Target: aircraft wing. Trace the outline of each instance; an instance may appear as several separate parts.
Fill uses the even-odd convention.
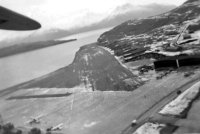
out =
[[[25,16],[10,10],[5,8],[1,6],[0,7],[0,29],[9,30],[35,30],[41,28],[41,24],[36,21]]]
[[[33,117],[28,117],[31,119],[36,119]]]
[[[57,125],[52,128],[53,129],[62,129],[62,127],[63,123],[61,123]]]
[[[26,125],[24,124],[28,124],[32,121],[27,121],[23,124]]]
[[[62,127],[63,125],[63,123],[61,123],[56,126],[57,127]]]

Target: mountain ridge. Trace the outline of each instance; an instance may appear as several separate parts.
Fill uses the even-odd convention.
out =
[[[67,66],[59,69],[49,74],[28,82],[20,84],[10,88],[0,91],[6,93],[16,91],[21,89],[38,88],[76,88],[81,87],[85,91],[97,91],[95,90],[104,91],[132,91],[139,86],[143,84],[143,81],[135,75],[128,69],[121,65],[117,59],[106,50],[99,46],[95,44],[91,44],[82,46],[76,54],[73,62]]]
[[[77,28],[72,29],[73,32],[82,32],[99,29],[102,28],[114,26],[126,21],[132,18],[137,18],[150,16],[160,14],[175,8],[177,6],[171,5],[154,4],[156,3],[144,6],[140,6],[140,9],[136,10],[134,8],[139,6],[135,6],[129,3],[127,3],[121,6],[116,7],[111,13],[104,17],[105,18],[98,22],[97,22],[85,27],[76,29]],[[128,8],[128,9],[126,8],[127,6]],[[114,19],[113,17],[114,15]],[[119,13],[116,13],[117,12]]]
[[[198,5],[192,5],[193,2],[197,2],[197,0],[189,1],[191,0],[187,1],[180,6],[172,10],[165,13],[160,14],[153,16],[137,19],[135,19],[129,20],[123,23],[104,33],[98,38],[98,41],[102,42],[106,41],[106,39],[110,42],[115,42],[113,41],[119,40],[125,36],[130,35],[136,35],[143,34],[149,32],[154,29],[166,25],[174,23],[181,23],[192,18],[194,18],[199,15],[197,14],[199,11]],[[190,9],[194,10],[191,13]]]
[[[106,14],[92,12],[88,10],[83,10],[80,14],[76,13],[72,14],[69,18],[63,18],[63,20],[59,20],[63,23],[66,23],[67,26],[69,20],[73,21],[73,24],[69,23],[70,25],[74,25],[77,27],[67,28],[59,28],[59,25],[57,26],[47,28],[43,28],[39,30],[23,33],[17,32],[19,33],[12,33],[6,38],[0,42],[2,44],[5,46],[7,45],[11,45],[30,42],[43,41],[51,40],[65,37],[73,34],[85,32],[99,29],[103,28],[112,27],[119,24],[132,18],[145,17],[153,15],[167,11],[172,9],[176,7],[172,5],[153,4],[145,6],[140,6],[136,9],[137,6],[134,6],[128,3],[125,4],[117,7],[113,9]],[[4,31],[5,35],[4,36],[7,34]]]

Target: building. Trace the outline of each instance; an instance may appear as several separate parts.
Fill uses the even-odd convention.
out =
[[[163,58],[154,62],[154,66],[155,70],[161,70],[171,68],[177,68],[187,66],[191,66],[200,65],[200,54],[196,55],[188,55],[184,54],[184,55],[175,56],[171,56]]]
[[[188,34],[184,34],[183,37],[183,39],[190,39],[191,37],[192,36]]]

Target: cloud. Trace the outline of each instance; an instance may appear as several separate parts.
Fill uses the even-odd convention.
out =
[[[80,14],[83,10],[87,10],[98,13],[105,13],[109,11],[113,8],[120,5],[124,4],[128,2],[133,3],[131,4],[142,5],[152,3],[163,3],[163,1],[157,0],[105,0],[56,0],[58,1],[52,0],[18,0],[17,3],[12,0],[0,0],[1,1],[1,5],[20,13],[30,17],[40,22],[43,26],[44,27],[48,27],[52,25],[59,24],[58,22],[63,22],[60,20],[64,19],[69,18],[69,20],[75,16],[79,17],[78,20],[82,19],[80,18],[78,14],[77,16],[75,13]],[[164,2],[174,4],[180,4],[184,2],[186,0],[177,0],[169,1],[169,0]]]
[[[153,3],[163,3],[163,1],[159,0],[104,0],[51,0],[17,0],[17,4],[12,0],[0,0],[1,6],[3,6],[14,11],[22,14],[28,16],[33,19],[36,20],[42,24],[42,29],[38,30],[39,31],[40,31],[51,28],[61,28],[66,29],[81,26],[88,25],[97,21],[99,21],[104,18],[106,14],[110,14],[107,12],[110,12],[116,8],[116,7],[129,2],[130,3],[136,5],[141,5]],[[29,32],[25,32],[5,31],[1,30],[0,32],[2,36],[0,39],[0,41],[15,36],[22,36],[30,34]],[[187,0],[167,0],[169,1],[165,1],[165,3],[180,5]],[[30,32],[33,33],[33,31]]]

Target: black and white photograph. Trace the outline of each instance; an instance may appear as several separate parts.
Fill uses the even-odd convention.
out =
[[[200,134],[200,0],[0,0],[0,134]]]

